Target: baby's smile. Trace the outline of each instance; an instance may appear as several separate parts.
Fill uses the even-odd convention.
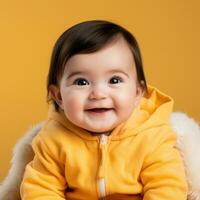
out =
[[[90,109],[86,109],[85,111],[90,114],[95,115],[100,115],[110,113],[108,112],[115,110],[112,108],[94,108]]]

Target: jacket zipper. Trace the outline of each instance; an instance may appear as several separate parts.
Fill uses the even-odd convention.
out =
[[[106,191],[105,174],[105,165],[106,159],[105,161],[106,157],[106,148],[107,144],[108,136],[107,136],[103,134],[101,135],[100,136],[100,144],[101,156],[101,160],[99,168],[98,179],[98,183],[99,195],[101,199],[105,200],[106,195]]]

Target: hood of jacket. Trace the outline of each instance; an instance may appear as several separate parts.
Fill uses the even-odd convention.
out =
[[[135,135],[144,130],[164,125],[169,124],[170,115],[173,109],[173,104],[174,102],[172,98],[158,90],[157,88],[148,85],[148,92],[145,93],[137,107],[134,110],[128,120],[122,123],[113,129],[109,137],[113,140],[117,140]],[[68,120],[65,115],[63,111],[56,112],[54,108],[52,104],[49,109],[48,118],[52,119],[62,124],[62,125],[73,133],[76,134],[84,139],[90,140],[94,140],[98,139],[98,136],[91,135],[88,131],[75,125]]]

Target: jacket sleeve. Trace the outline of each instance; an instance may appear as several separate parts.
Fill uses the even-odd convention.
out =
[[[152,148],[152,150],[146,158],[144,164],[141,174],[141,180],[144,186],[143,189],[143,200],[187,200],[187,184],[184,167],[181,157],[178,150],[174,147],[176,140],[176,135],[172,132],[162,132],[158,142],[157,141],[157,145]]]
[[[26,167],[25,172],[20,189],[21,199],[24,200],[65,200],[65,190],[67,186],[64,176],[64,166],[59,159],[56,154],[56,147],[52,144],[48,146],[45,142],[45,140],[38,135],[34,140],[32,145],[35,155],[33,161],[29,163]]]

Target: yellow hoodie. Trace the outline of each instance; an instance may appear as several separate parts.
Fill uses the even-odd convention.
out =
[[[187,200],[187,187],[185,174],[183,164],[178,151],[174,147],[176,140],[176,136],[170,128],[168,124],[169,118],[173,105],[173,100],[156,89],[149,86],[149,94],[143,97],[139,105],[134,111],[128,120],[114,129],[110,135],[92,136],[85,130],[70,123],[62,112],[56,112],[51,108],[48,119],[40,132],[35,138],[32,144],[35,154],[34,160],[27,165],[24,177],[21,186],[21,194],[22,200],[63,200],[65,199],[90,200],[100,199],[106,196],[106,199],[159,200]]]

